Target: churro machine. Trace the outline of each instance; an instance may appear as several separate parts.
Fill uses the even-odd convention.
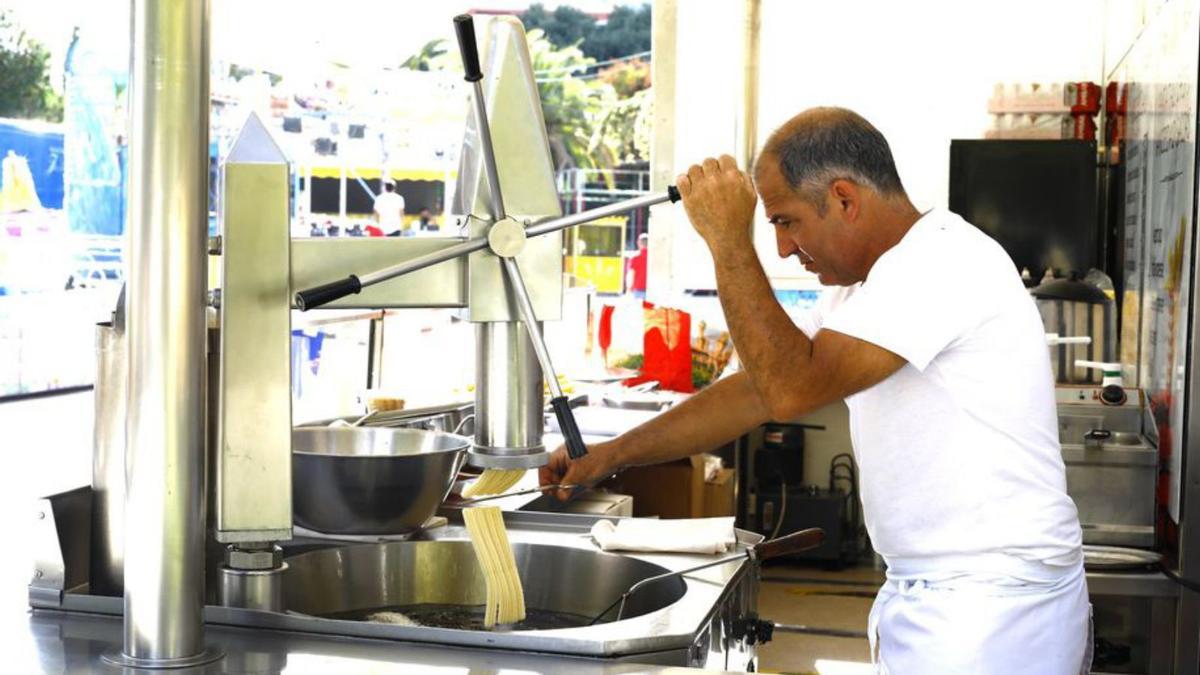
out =
[[[586,453],[541,335],[541,324],[561,315],[563,228],[679,198],[672,190],[565,217],[560,210],[538,95],[522,25],[512,17],[491,20],[480,53],[470,16],[454,19],[472,102],[458,177],[456,211],[467,220],[465,238],[290,239],[287,159],[258,117],[250,116],[222,167],[221,236],[207,238],[208,3],[133,0],[130,268],[126,302],[101,340],[118,362],[104,376],[126,387],[98,387],[97,449],[94,485],[45,498],[38,505],[37,571],[30,586],[31,626],[43,667],[142,668],[206,667],[222,672],[278,672],[321,635],[398,641],[383,655],[375,645],[341,654],[434,666],[448,657],[413,644],[463,646],[455,664],[617,672],[616,662],[749,669],[765,627],[755,614],[757,586],[752,547],[761,537],[740,532],[738,549],[751,555],[712,566],[703,557],[675,554],[612,554],[597,552],[585,535],[592,517],[512,512],[506,518],[531,607],[560,616],[591,616],[631,584],[672,571],[704,570],[658,583],[631,603],[623,617],[494,633],[431,625],[383,625],[360,620],[362,610],[408,600],[422,604],[470,604],[482,593],[483,577],[468,570],[469,543],[453,509],[442,509],[451,522],[442,528],[390,535],[315,537],[294,528],[293,499],[311,485],[293,477],[294,445],[290,392],[291,314],[294,308],[464,308],[476,332],[475,430],[465,460],[483,468],[534,468],[545,463],[543,380],[571,456]],[[236,637],[244,627],[298,636],[248,641]],[[207,288],[208,265],[220,267],[220,288]]]

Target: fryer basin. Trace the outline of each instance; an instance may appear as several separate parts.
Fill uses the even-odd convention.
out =
[[[474,614],[482,615],[485,593],[484,575],[469,541],[410,541],[348,546],[307,552],[288,558],[286,602],[287,610],[320,617],[361,619],[378,610],[396,611],[443,628],[475,628]],[[531,622],[534,630],[545,624],[568,628],[584,626],[637,581],[669,571],[664,567],[634,558],[578,548],[540,544],[514,543],[513,551],[530,615],[542,620]],[[624,616],[631,618],[667,607],[683,597],[686,584],[676,576],[645,587],[630,599]]]

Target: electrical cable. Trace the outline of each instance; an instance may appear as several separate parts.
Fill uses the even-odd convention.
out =
[[[855,551],[858,551],[859,542],[863,529],[861,522],[861,508],[858,496],[858,489],[856,461],[851,453],[841,453],[831,458],[830,469],[829,488],[831,493],[836,490],[836,482],[841,479],[849,484],[849,488],[845,498],[847,513],[850,523]],[[842,473],[840,475],[838,469],[842,469]]]
[[[786,481],[781,480],[780,486],[781,494],[781,502],[780,511],[777,518],[775,527],[769,539],[773,539],[777,538],[781,530],[786,512],[787,502],[787,488]]]
[[[627,61],[640,59],[642,57],[651,55],[651,50],[644,51],[624,56],[596,62],[589,64],[577,64],[555,68],[542,69],[533,71],[535,76],[549,73],[564,72],[573,72],[577,70],[585,70],[596,67]]]

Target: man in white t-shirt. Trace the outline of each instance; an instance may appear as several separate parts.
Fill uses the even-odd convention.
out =
[[[405,228],[403,220],[405,201],[403,197],[396,192],[394,183],[387,181],[383,184],[384,192],[375,197],[373,210],[375,219],[380,229],[388,236],[406,236],[411,235],[412,231]]]
[[[957,215],[938,208],[920,214],[906,196],[885,138],[865,120],[847,109],[819,108],[801,113],[771,134],[756,163],[753,181],[729,156],[704,161],[676,179],[688,217],[712,253],[719,295],[743,368],[655,419],[570,461],[561,447],[542,471],[542,483],[588,484],[626,466],[656,463],[715,448],[770,420],[789,420],[841,399],[848,405],[865,519],[874,548],[888,563],[887,579],[871,611],[868,632],[878,672],[896,675],[939,673],[1076,675],[1091,665],[1090,616],[1077,511],[1066,491],[1050,365],[1041,319],[1012,262],[998,244]],[[794,256],[828,288],[816,309],[794,324],[778,304],[751,243],[757,190],[775,232],[780,257]]]

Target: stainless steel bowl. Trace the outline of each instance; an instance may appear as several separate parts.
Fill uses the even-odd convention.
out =
[[[347,428],[308,427],[293,429],[293,510],[295,523],[307,529],[330,534],[399,534],[417,529],[435,512],[450,490],[457,472],[465,461],[469,440],[461,436],[416,429],[397,429],[373,427]]]

